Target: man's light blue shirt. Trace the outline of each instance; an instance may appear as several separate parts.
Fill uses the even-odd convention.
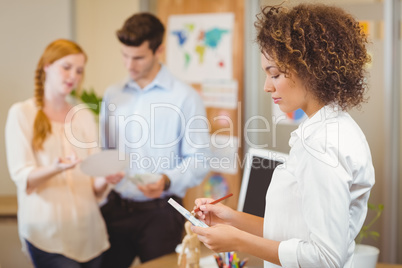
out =
[[[184,197],[186,190],[201,183],[209,169],[208,159],[210,158],[209,141],[209,125],[202,99],[196,91],[188,85],[175,78],[163,64],[161,69],[153,81],[142,90],[136,82],[130,79],[125,82],[108,88],[103,99],[100,119],[102,135],[102,148],[107,149],[117,149],[121,152],[125,152],[130,161],[130,167],[125,177],[143,173],[165,173],[171,180],[171,186],[169,190],[163,193],[164,196],[173,195]],[[119,192],[122,197],[140,201],[149,200],[138,189],[135,184],[125,178],[115,186],[115,191]]]

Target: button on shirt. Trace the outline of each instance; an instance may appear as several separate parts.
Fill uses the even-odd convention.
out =
[[[135,81],[129,80],[119,85],[112,86],[106,91],[102,108],[101,120],[103,145],[105,149],[117,149],[129,158],[130,167],[126,174],[130,176],[143,173],[164,173],[171,179],[171,185],[168,191],[163,193],[163,196],[172,195],[184,197],[187,189],[201,183],[208,171],[208,160],[210,156],[209,145],[209,132],[204,105],[200,96],[194,89],[172,76],[165,66],[161,65],[161,69],[154,80],[142,90]],[[120,193],[122,197],[138,201],[149,200],[138,189],[136,185],[126,178],[115,186],[115,190]]]
[[[374,171],[369,147],[362,131],[349,114],[331,106],[325,106],[312,117],[303,122],[296,131],[292,133],[289,143],[291,148],[287,162],[276,168],[266,196],[266,209],[264,219],[264,237],[272,240],[281,241],[279,248],[279,256],[282,267],[353,267],[354,240],[363,225],[367,211],[367,203],[370,191],[374,183]],[[265,262],[263,267],[279,267],[271,263]]]

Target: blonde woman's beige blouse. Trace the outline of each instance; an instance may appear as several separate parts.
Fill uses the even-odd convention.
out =
[[[6,146],[8,166],[11,177],[17,186],[18,204],[18,220],[19,234],[24,247],[26,243],[22,240],[27,240],[36,247],[47,252],[58,253],[77,261],[84,262],[96,257],[109,247],[107,232],[92,186],[92,178],[82,173],[79,166],[62,172],[43,183],[30,194],[26,193],[27,178],[31,171],[39,167],[52,165],[57,157],[66,157],[74,153],[82,160],[99,150],[96,124],[92,113],[83,105],[75,106],[69,113],[71,121],[66,123],[52,122],[52,132],[45,140],[42,151],[33,151],[31,144],[33,133],[33,126],[36,110],[33,98],[22,102],[14,104],[9,111],[6,126]]]

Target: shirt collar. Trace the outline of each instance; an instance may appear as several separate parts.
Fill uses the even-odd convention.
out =
[[[311,117],[302,122],[296,130],[291,133],[291,137],[288,144],[292,147],[298,139],[302,138],[305,140],[310,137],[311,134],[315,132],[315,130],[319,128],[329,119],[338,117],[340,110],[339,106],[334,104],[330,104],[332,105],[327,105],[323,107],[318,111]]]
[[[127,79],[123,90],[130,89],[132,89],[140,91],[147,91],[155,89],[170,90],[172,89],[173,81],[173,77],[165,66],[165,65],[161,64],[161,67],[158,73],[153,81],[144,88],[142,90],[139,86],[135,81],[130,78]]]

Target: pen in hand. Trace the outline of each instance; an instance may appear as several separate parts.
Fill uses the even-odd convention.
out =
[[[232,193],[229,194],[223,197],[213,201],[210,203],[208,204],[214,204],[219,203],[219,202],[228,198],[232,196],[234,194]],[[200,211],[199,207],[196,208],[196,209],[191,212],[191,214],[195,214],[196,212]]]

